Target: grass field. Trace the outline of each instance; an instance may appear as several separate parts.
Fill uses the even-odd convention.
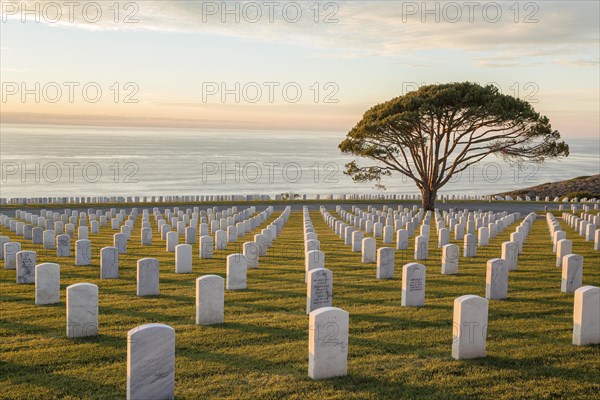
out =
[[[397,251],[395,280],[375,280],[375,264],[360,264],[360,253],[352,253],[324,222],[318,211],[310,214],[325,254],[325,266],[334,272],[333,304],[350,312],[349,362],[348,377],[313,382],[307,375],[308,351],[308,318],[305,313],[306,289],[304,282],[303,233],[302,212],[294,212],[266,258],[260,260],[259,270],[248,270],[248,290],[225,293],[225,324],[213,326],[195,326],[195,278],[205,274],[225,275],[225,256],[239,251],[248,236],[224,251],[216,251],[213,260],[200,260],[195,245],[193,274],[174,274],[174,253],[167,253],[152,221],[154,246],[139,247],[140,217],[135,225],[127,254],[120,257],[120,280],[99,280],[99,248],[113,244],[111,227],[102,227],[99,235],[89,235],[93,245],[92,266],[75,267],[73,258],[56,259],[54,250],[44,250],[40,245],[24,244],[22,249],[38,251],[37,262],[58,262],[61,266],[61,303],[53,306],[34,306],[34,285],[15,285],[15,271],[0,268],[0,350],[0,398],[13,399],[110,399],[126,397],[127,330],[149,322],[169,324],[176,330],[176,360],[175,393],[177,398],[320,399],[377,399],[381,398],[492,399],[525,398],[583,399],[600,398],[600,345],[583,347],[571,346],[573,295],[560,292],[561,270],[555,267],[555,257],[544,217],[537,220],[519,258],[519,269],[509,274],[509,300],[490,302],[487,347],[488,358],[455,362],[451,357],[453,299],[465,294],[485,295],[485,267],[487,259],[500,257],[500,246],[515,229],[515,223],[478,252],[477,258],[459,260],[460,274],[452,276],[441,275],[437,238],[432,228],[426,287],[426,307],[400,308],[401,266],[412,259],[414,240],[411,236],[409,251]],[[99,285],[99,336],[68,341],[65,332],[65,287],[78,282],[89,282]],[[160,259],[160,297],[136,298],[136,261],[144,256]],[[575,252],[584,256],[584,285],[600,286],[600,253],[562,222]],[[1,233],[15,239],[15,235],[2,226]],[[335,206],[326,206],[335,216]],[[270,220],[280,215],[275,211]]]

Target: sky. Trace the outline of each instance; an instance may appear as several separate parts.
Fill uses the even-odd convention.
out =
[[[0,62],[2,93],[0,116],[2,124],[24,123],[227,129],[282,129],[346,131],[356,124],[367,109],[425,84],[466,81],[497,85],[503,93],[514,95],[531,102],[565,136],[598,137],[600,130],[600,10],[598,1],[474,2],[346,1],[213,2],[207,1],[81,1],[71,5],[62,1],[1,1]]]

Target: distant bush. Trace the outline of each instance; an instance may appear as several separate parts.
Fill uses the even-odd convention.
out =
[[[574,198],[576,197],[580,199],[585,198],[591,199],[592,198],[600,198],[600,193],[595,193],[583,191],[581,192],[571,192],[561,196],[561,197],[565,197]]]

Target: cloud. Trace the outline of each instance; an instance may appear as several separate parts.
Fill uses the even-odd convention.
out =
[[[588,59],[584,60],[581,59],[573,60],[557,59],[553,61],[556,64],[569,66],[580,67],[596,67],[600,64],[600,60],[598,59],[592,60]]]
[[[521,2],[517,8],[513,2],[459,2],[347,1],[318,2],[318,13],[313,2],[283,1],[269,7],[266,2],[167,1],[139,1],[119,11],[119,23],[114,22],[113,2],[95,2],[103,7],[101,20],[96,23],[85,22],[81,11],[75,13],[75,23],[64,22],[59,26],[101,30],[146,30],[170,32],[200,32],[235,37],[244,40],[256,40],[292,44],[333,51],[315,53],[320,57],[357,58],[369,56],[391,56],[432,49],[456,49],[468,51],[514,51],[529,57],[544,52],[556,54],[556,49],[569,48],[576,52],[592,48],[596,51],[599,38],[598,15],[600,11],[598,2],[582,1],[560,2]],[[127,15],[139,22],[127,23],[123,21]],[[53,1],[41,1],[42,7]],[[328,24],[327,19],[338,21]],[[255,4],[264,5],[257,10]]]

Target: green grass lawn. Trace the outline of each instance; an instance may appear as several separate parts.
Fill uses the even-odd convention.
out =
[[[167,253],[152,221],[154,246],[139,247],[140,217],[135,225],[127,254],[120,257],[120,280],[99,280],[99,248],[112,245],[112,229],[103,226],[99,234],[89,236],[93,246],[92,266],[74,267],[74,258],[55,258],[55,250],[43,250],[41,245],[24,244],[22,249],[38,251],[37,262],[58,262],[61,267],[61,303],[53,306],[34,306],[34,285],[15,285],[15,271],[0,268],[0,388],[0,398],[55,399],[125,398],[126,391],[127,330],[151,322],[168,324],[176,330],[175,394],[177,398],[320,399],[438,398],[455,399],[474,398],[487,399],[530,398],[578,399],[600,398],[600,346],[571,346],[573,295],[560,292],[561,271],[556,266],[545,218],[537,220],[520,256],[519,269],[509,274],[509,300],[490,302],[486,359],[456,361],[451,358],[453,299],[465,294],[485,295],[485,268],[487,259],[500,257],[500,246],[515,229],[515,223],[478,252],[477,258],[459,260],[459,275],[443,276],[436,234],[432,228],[427,274],[426,307],[415,308],[400,307],[402,264],[412,261],[414,238],[410,237],[410,250],[396,252],[396,271],[394,280],[375,280],[375,264],[360,264],[360,253],[352,253],[325,223],[317,211],[310,214],[325,254],[325,266],[333,271],[333,305],[350,312],[349,376],[313,382],[307,375],[308,353],[308,317],[305,313],[306,289],[304,282],[303,231],[302,212],[294,212],[266,258],[261,259],[259,269],[248,271],[248,290],[225,293],[225,324],[212,326],[195,326],[195,278],[205,274],[225,275],[225,256],[239,251],[249,235],[208,261],[198,259],[198,245],[194,246],[193,274],[174,274],[174,253]],[[69,341],[66,337],[65,287],[82,281],[99,285],[99,336]],[[160,259],[160,297],[136,298],[136,261],[146,256]],[[584,285],[600,286],[600,254],[563,222],[563,228],[574,242],[573,251],[584,256]],[[2,227],[1,234],[16,239],[15,234]],[[335,216],[335,206],[326,206]],[[280,214],[274,212],[269,221]]]

